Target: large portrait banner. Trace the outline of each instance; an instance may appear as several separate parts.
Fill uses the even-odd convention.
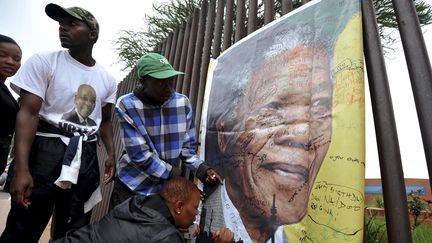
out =
[[[204,188],[205,196],[201,216],[201,234],[196,242],[206,242],[218,228],[227,227],[233,231],[237,242],[363,242],[365,149],[364,138],[364,76],[360,0],[325,0],[310,2],[253,33],[231,47],[213,62],[210,68],[203,108],[201,147],[201,157],[224,178],[224,184]]]

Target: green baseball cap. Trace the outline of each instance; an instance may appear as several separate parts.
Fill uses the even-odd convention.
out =
[[[88,25],[91,30],[95,30],[98,34],[99,32],[99,25],[97,21],[93,15],[88,11],[82,8],[78,7],[76,7],[64,8],[58,5],[51,3],[45,7],[45,11],[48,16],[53,19],[57,21],[63,16],[70,16],[84,22]]]
[[[150,52],[145,54],[138,60],[136,65],[138,77],[141,78],[147,75],[157,79],[164,79],[172,77],[177,75],[184,74],[183,72],[177,71],[172,67],[167,59],[163,56],[159,54]]]

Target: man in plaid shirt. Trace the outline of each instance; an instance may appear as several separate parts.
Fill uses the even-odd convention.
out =
[[[183,73],[173,69],[166,58],[156,53],[147,53],[140,58],[137,63],[137,72],[140,79],[140,84],[134,91],[119,98],[116,105],[116,111],[118,115],[121,127],[121,137],[125,148],[117,166],[117,175],[110,204],[111,208],[135,194],[150,195],[160,192],[164,181],[170,178],[180,175],[181,171],[176,165],[179,158],[202,182],[214,184],[218,182],[222,184],[222,179],[214,170],[204,164],[196,154],[197,139],[193,119],[193,113],[189,99],[185,95],[175,92],[173,88],[174,77]]]

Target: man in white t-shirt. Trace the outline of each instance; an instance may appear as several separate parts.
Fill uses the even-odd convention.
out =
[[[108,158],[105,162],[104,184],[111,182],[115,171],[114,149],[112,137],[111,113],[116,97],[116,81],[92,56],[92,49],[98,38],[99,26],[93,15],[86,10],[78,7],[64,8],[54,4],[48,4],[45,9],[46,15],[59,22],[59,34],[61,46],[67,49],[53,52],[35,54],[24,65],[12,83],[12,88],[21,95],[22,102],[16,124],[16,153],[12,180],[10,186],[12,202],[5,230],[0,238],[0,242],[38,242],[38,241],[52,214],[51,239],[53,240],[63,237],[68,230],[88,224],[91,214],[91,209],[101,198],[99,187],[100,181],[96,147],[97,133],[99,133],[107,151]],[[85,113],[80,113],[82,119],[89,121],[83,123],[78,120],[62,118],[64,114],[76,109],[79,113],[81,107],[74,107],[80,102],[91,103]],[[92,91],[85,98],[80,92],[83,88]]]

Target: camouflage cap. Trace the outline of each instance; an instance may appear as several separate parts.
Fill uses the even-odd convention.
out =
[[[64,8],[58,5],[51,3],[45,7],[45,11],[48,16],[53,19],[57,21],[63,16],[70,16],[84,22],[88,25],[91,30],[95,30],[98,34],[99,32],[99,25],[97,21],[93,15],[88,11],[82,8],[78,7],[76,7]]]

